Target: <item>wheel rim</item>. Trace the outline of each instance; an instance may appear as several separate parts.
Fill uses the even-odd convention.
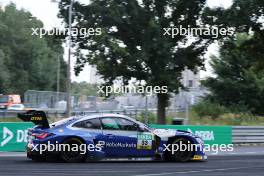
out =
[[[174,152],[174,154],[172,154],[173,159],[179,161],[186,162],[184,161],[189,161],[191,158],[193,154],[193,151],[189,151],[187,150],[183,151],[177,150],[179,151]],[[190,141],[186,139],[179,139],[172,144],[175,144],[180,145],[180,140],[182,143],[183,144],[187,145],[192,143],[187,143]]]
[[[79,146],[82,144],[82,142],[77,139],[71,139],[66,141],[62,144],[69,144],[70,146],[70,150],[61,151],[61,156],[64,161],[72,162],[76,162],[81,161],[81,160],[83,157],[80,150],[79,150],[80,148],[78,147],[78,150],[76,151],[72,151],[73,145],[77,145],[76,144]]]

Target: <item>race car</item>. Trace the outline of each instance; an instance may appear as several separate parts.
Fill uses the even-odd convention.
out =
[[[35,161],[42,161],[50,158],[63,160],[65,162],[83,162],[87,160],[99,160],[111,158],[126,158],[130,159],[147,158],[164,161],[173,161],[184,162],[194,160],[205,161],[207,157],[203,150],[203,142],[201,138],[189,132],[180,130],[157,129],[153,129],[146,125],[132,118],[118,114],[95,114],[80,116],[76,116],[58,121],[49,125],[46,114],[42,111],[37,111],[31,110],[24,113],[18,114],[18,117],[24,121],[32,121],[36,126],[28,130],[27,157]],[[180,149],[183,145],[185,150]]]

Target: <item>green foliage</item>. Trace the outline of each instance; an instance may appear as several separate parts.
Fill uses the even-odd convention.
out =
[[[86,83],[88,82],[84,82],[76,83],[78,82],[73,82],[71,87],[72,89],[72,94],[77,94],[91,96],[97,96],[97,85]]]
[[[8,70],[5,64],[5,61],[9,59],[7,57],[4,53],[0,48],[0,67],[1,65],[0,74],[0,90],[3,90],[1,91],[0,92],[0,93],[3,92],[7,91],[9,86],[10,86],[9,75]]]
[[[190,115],[189,124],[192,125],[229,125],[231,126],[236,125],[253,126],[257,125],[256,126],[264,125],[264,120],[263,116],[259,116],[253,115],[249,113],[233,113],[227,112],[219,116],[218,118],[214,119],[208,116],[199,117],[195,111],[193,109],[191,112],[190,110]]]
[[[66,63],[63,60],[63,55],[62,40],[57,40],[51,37],[40,38],[37,36],[32,35],[32,28],[42,28],[43,26],[42,22],[38,20],[29,13],[23,10],[17,10],[15,4],[11,4],[0,10],[0,82],[0,92],[5,94],[14,93],[23,95],[25,91],[30,89],[41,90],[56,90],[56,80],[57,60],[59,57],[61,64],[61,90],[65,90]]]
[[[203,16],[204,21],[211,25],[231,27],[235,28],[238,35],[231,36],[229,40],[222,41],[221,45],[220,56],[212,58],[212,62],[211,64],[216,74],[216,78],[210,78],[205,81],[204,84],[212,93],[210,98],[231,109],[236,111],[249,112],[260,115],[264,114],[263,104],[264,102],[263,98],[264,94],[264,69],[263,71],[264,63],[264,52],[263,48],[264,44],[264,32],[263,25],[264,5],[264,1],[260,0],[234,0],[232,5],[229,9],[217,8],[211,9],[206,7]],[[238,33],[245,33],[242,35]]]
[[[231,40],[222,45],[220,51],[220,56],[218,57],[213,56],[212,58],[211,65],[217,77],[212,77],[205,80],[202,84],[210,90],[211,94],[209,98],[216,102],[227,107],[238,107],[240,106],[255,114],[264,114],[263,103],[264,105],[264,99],[262,98],[264,95],[264,71],[257,69],[256,61],[254,63],[254,58],[250,57],[247,52],[244,48],[245,44],[250,38],[244,35],[239,35],[235,40]]]
[[[143,123],[153,124],[156,123],[156,116],[153,112],[147,111],[142,111],[138,117],[137,116],[137,120],[142,122]]]
[[[192,107],[193,109],[200,118],[206,117],[210,117],[210,118],[214,119],[218,118],[227,111],[226,108],[217,103],[214,103],[208,100],[203,100]]]
[[[90,35],[85,37],[77,36],[72,38],[79,51],[84,50],[87,54],[78,57],[75,69],[77,74],[81,71],[87,62],[92,65],[96,65],[98,71],[102,78],[110,84],[116,79],[121,78],[125,85],[132,77],[139,81],[144,80],[149,86],[167,86],[169,91],[177,93],[180,87],[182,87],[181,82],[182,71],[186,68],[196,71],[198,67],[203,67],[203,60],[202,56],[211,40],[204,40],[197,35],[194,42],[188,42],[188,36],[184,35],[178,35],[173,38],[168,35],[164,35],[164,28],[174,27],[182,26],[186,28],[190,27],[200,27],[201,23],[199,21],[201,14],[207,0],[162,0],[145,0],[141,1],[135,0],[92,0],[89,5],[84,5],[78,2],[74,3],[74,11],[76,12],[74,27],[79,28],[102,28],[102,35]],[[158,123],[165,123],[165,108],[168,104],[169,95],[163,94],[158,95]],[[65,22],[68,23],[68,11],[69,0],[62,0],[60,4],[60,16],[63,17]]]

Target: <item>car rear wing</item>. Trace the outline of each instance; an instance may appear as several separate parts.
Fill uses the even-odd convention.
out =
[[[30,110],[24,113],[20,113],[17,115],[19,119],[20,119],[26,122],[32,122],[36,125],[38,125],[42,128],[50,128],[49,123],[47,119],[46,113],[43,111]]]

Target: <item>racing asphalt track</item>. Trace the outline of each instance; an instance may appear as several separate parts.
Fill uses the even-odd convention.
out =
[[[172,176],[176,175],[183,176],[257,176],[264,176],[264,146],[247,146],[245,147],[236,147],[234,151],[228,153],[224,152],[216,155],[210,154],[207,162],[170,163],[169,162],[151,161],[131,161],[127,160],[92,162],[72,164],[73,163],[37,163],[30,160],[26,159],[24,153],[0,153],[0,176],[19,175],[23,175],[30,176],[34,175],[41,176],[48,176],[52,175],[61,176]]]

